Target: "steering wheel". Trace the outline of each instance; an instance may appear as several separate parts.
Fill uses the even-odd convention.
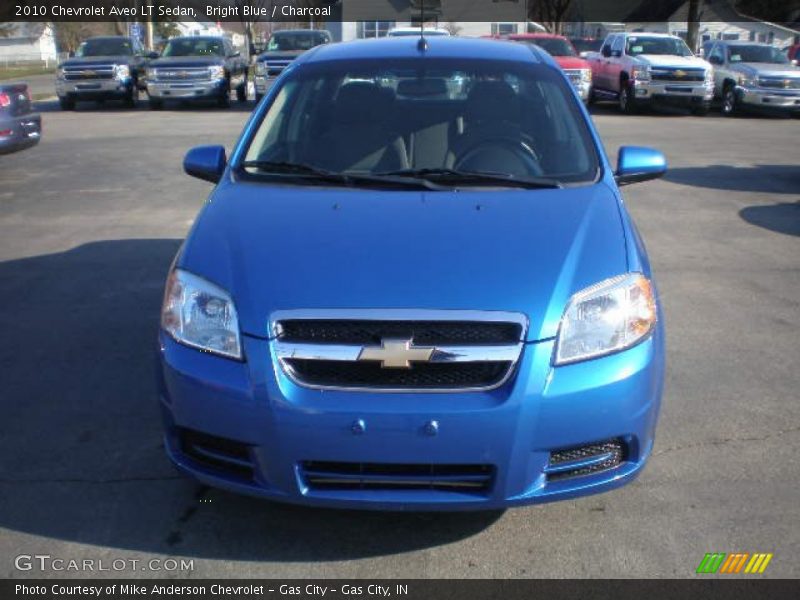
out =
[[[543,172],[538,156],[531,143],[526,139],[503,137],[482,139],[459,154],[454,161],[454,170],[495,172],[523,178],[542,176]]]

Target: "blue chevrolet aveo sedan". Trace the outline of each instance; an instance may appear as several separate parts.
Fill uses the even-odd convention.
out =
[[[661,176],[667,166],[661,153],[641,147],[623,147],[612,169],[590,119],[565,76],[549,56],[532,46],[486,40],[401,38],[327,45],[306,53],[289,67],[255,110],[229,159],[221,146],[191,149],[183,162],[187,173],[216,183],[168,274],[161,319],[158,379],[168,455],[180,470],[209,485],[275,500],[318,506],[397,510],[495,509],[604,492],[633,480],[652,451],[664,375],[664,334],[657,293],[643,244],[624,205],[618,186]]]

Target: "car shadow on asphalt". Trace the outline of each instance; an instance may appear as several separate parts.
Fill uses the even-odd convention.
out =
[[[788,235],[800,236],[800,201],[792,203],[779,203],[771,205],[756,205],[747,207],[739,211],[739,216],[748,223],[776,232]]]
[[[330,561],[389,555],[448,544],[480,533],[499,519],[503,512],[457,513],[390,513],[320,509],[286,506],[206,488],[179,476],[165,458],[155,383],[156,334],[164,280],[169,266],[182,241],[175,239],[131,239],[88,243],[64,252],[0,262],[0,327],[4,337],[0,349],[0,457],[0,524],[5,536],[18,532],[33,536],[18,539],[18,551],[47,550],[47,539],[142,552],[214,559],[289,562]]]
[[[663,178],[670,182],[684,185],[739,192],[744,192],[778,194],[800,194],[800,166],[790,165],[748,165],[744,166],[726,165],[712,165],[701,167],[685,167],[669,168]]]
[[[35,110],[40,113],[63,112],[67,113],[74,112],[83,113],[90,112],[113,113],[150,112],[149,106],[146,99],[141,99],[134,108],[126,107],[123,103],[115,101],[108,101],[101,104],[94,102],[78,102],[74,111],[63,111],[60,107],[58,100],[53,99],[33,102]],[[193,103],[182,101],[168,101],[160,111],[151,111],[156,114],[173,111],[190,112],[252,112],[257,104],[251,100],[242,103],[232,100],[229,108],[222,108],[217,106],[212,102]]]

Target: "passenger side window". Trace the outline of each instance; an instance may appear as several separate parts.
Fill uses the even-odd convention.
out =
[[[709,62],[716,65],[722,65],[724,62],[724,52],[722,46],[718,44],[713,46],[709,55]]]
[[[612,55],[621,56],[622,54],[623,44],[624,40],[623,36],[616,36],[613,42],[611,50],[612,50]]]

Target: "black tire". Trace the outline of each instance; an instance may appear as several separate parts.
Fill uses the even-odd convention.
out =
[[[124,101],[124,105],[129,108],[135,108],[138,98],[138,89],[135,82],[129,93],[125,96]]]
[[[710,109],[710,102],[699,102],[701,103],[694,104],[691,108],[691,113],[696,116],[705,116],[709,113]]]
[[[595,104],[597,100],[593,87],[591,87],[589,91],[587,102],[587,106],[591,106]]]
[[[736,97],[735,86],[727,83],[723,90],[721,110],[723,116],[734,116],[739,113],[738,98]]]
[[[59,97],[59,102],[61,110],[68,110],[70,111],[75,109],[75,101],[74,97],[68,96],[63,97]]]
[[[629,83],[627,79],[623,79],[621,82],[618,100],[618,104],[620,111],[624,114],[631,115],[637,112],[635,97],[632,86]]]
[[[247,101],[247,84],[246,79],[241,85],[236,88],[236,98],[239,103],[243,103]]]
[[[162,100],[151,97],[149,99],[149,106],[150,110],[161,110],[163,107],[163,102]]]
[[[224,87],[217,99],[217,105],[221,108],[230,108],[230,84],[231,83],[227,82]]]

